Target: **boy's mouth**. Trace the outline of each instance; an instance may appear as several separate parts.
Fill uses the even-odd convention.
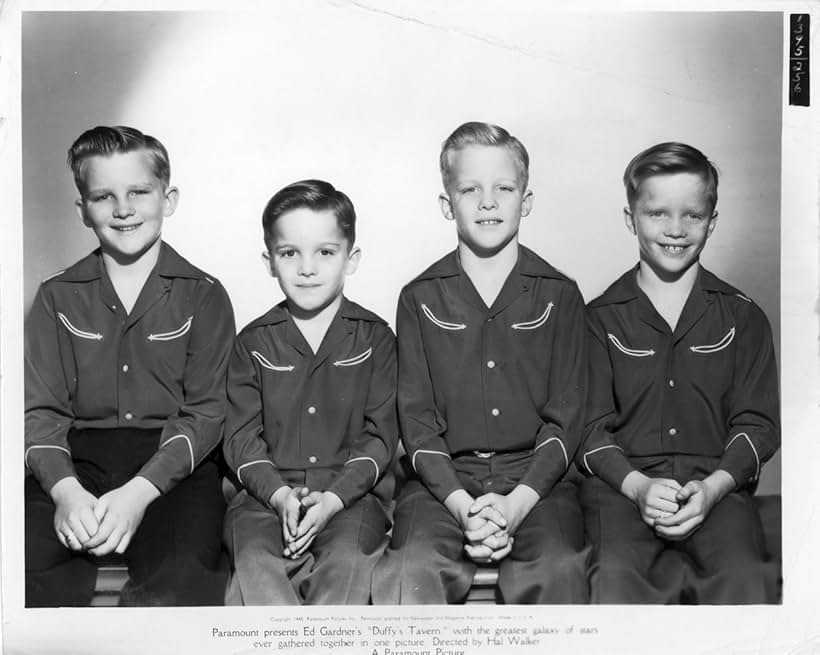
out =
[[[663,244],[659,244],[664,251],[670,254],[680,254],[685,250],[687,246],[685,245]]]
[[[120,232],[128,232],[136,230],[142,224],[135,224],[131,225],[116,225],[112,226],[113,229]]]
[[[497,225],[502,223],[502,219],[493,218],[489,218],[491,219],[481,219],[475,222],[478,224],[481,225]]]

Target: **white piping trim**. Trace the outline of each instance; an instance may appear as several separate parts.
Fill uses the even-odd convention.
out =
[[[64,273],[66,269],[64,269],[57,272],[56,272],[42,280],[41,283],[44,283]]]
[[[334,366],[341,367],[354,366],[359,364],[365,361],[371,356],[372,352],[372,346],[365,351],[357,356],[347,359],[337,361],[333,363]]]
[[[212,285],[214,284],[214,280],[212,278],[205,276],[206,281],[210,283]]]
[[[422,303],[421,308],[429,320],[434,324],[444,329],[451,330],[461,330],[467,328],[466,324],[445,322],[437,318],[426,305]]]
[[[430,454],[436,454],[444,456],[448,458],[448,459],[452,459],[450,454],[441,451],[427,450],[420,449],[415,451],[412,457],[411,462],[411,466],[413,467],[414,471],[418,472],[416,467],[415,462],[417,455],[421,453]]]
[[[627,355],[635,357],[640,357],[653,356],[656,352],[651,349],[633,349],[625,347],[613,334],[607,332],[607,336],[617,349]]]
[[[194,455],[192,445],[190,440],[187,435],[183,434],[179,434],[170,438],[159,446],[161,448],[173,441],[180,438],[184,438],[187,443],[191,460],[191,468],[190,473],[193,473],[195,467],[194,464]]]
[[[588,463],[587,457],[590,455],[602,450],[610,448],[615,448],[624,452],[622,448],[616,445],[606,445],[586,452],[583,456],[584,465],[587,469],[591,475],[595,475],[591,469]]]
[[[756,462],[756,470],[754,480],[758,479],[761,467],[760,460],[758,453],[751,440],[747,433],[742,432],[735,435],[729,442],[725,448],[724,452],[728,450],[732,443],[739,437],[744,437],[748,443],[752,450],[754,454]]]
[[[740,293],[736,293],[735,295],[745,301],[749,303],[752,303],[752,300],[748,297]]]
[[[244,485],[241,476],[241,470],[246,467],[252,465],[261,463],[265,463],[270,465],[275,468],[274,464],[268,460],[255,460],[244,464],[238,467],[236,471],[237,478],[240,483]]]
[[[728,333],[718,342],[710,345],[696,346],[691,346],[690,349],[693,353],[706,354],[714,353],[726,348],[733,340],[735,335],[735,327],[732,327]]]
[[[531,321],[512,324],[512,329],[521,330],[530,330],[535,329],[543,325],[548,319],[554,304],[553,302],[549,302],[543,314],[538,318]]]
[[[49,445],[33,445],[26,449],[24,456],[24,463],[27,468],[30,468],[27,460],[29,452],[34,449],[55,449],[63,451],[71,457],[71,452],[67,449],[63,447],[59,446]]]
[[[262,355],[256,351],[252,351],[251,354],[262,366],[268,369],[275,371],[284,372],[288,372],[293,371],[295,367],[292,365],[283,366],[279,366],[275,365],[270,362]]]
[[[551,437],[534,448],[533,453],[534,453],[540,448],[548,443],[552,441],[557,441],[563,453],[566,463],[565,470],[569,468],[569,462],[567,452],[565,447],[561,439],[557,437]]]
[[[376,475],[374,479],[374,485],[378,480],[380,472],[379,467],[377,463],[372,457],[365,456],[358,457],[352,458],[346,461],[345,464],[346,465],[352,462],[359,461],[368,461],[372,462],[376,469]]]
[[[70,332],[75,335],[82,338],[94,340],[103,340],[103,334],[83,331],[73,326],[66,316],[62,313],[58,311],[58,316],[60,320],[69,331]]]
[[[193,316],[190,316],[184,324],[175,330],[169,332],[153,334],[149,334],[147,338],[150,341],[169,341],[180,337],[186,334],[190,329],[192,324]]]

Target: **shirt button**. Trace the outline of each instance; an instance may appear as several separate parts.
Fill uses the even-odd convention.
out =
[[[670,429],[668,433],[671,436],[675,436],[677,433],[677,429],[673,427],[673,428]]]
[[[494,416],[498,416],[500,413],[499,409],[495,408],[494,407],[491,411],[491,414]]]
[[[127,373],[129,369],[129,366],[126,364],[125,363],[122,367],[122,372]]]
[[[495,367],[496,364],[495,363],[493,360],[489,360],[487,363],[487,367],[491,369]]]
[[[129,421],[133,419],[133,414],[130,412],[126,412],[124,416],[125,419]]]
[[[670,379],[668,382],[669,387],[672,388],[675,386],[675,383],[673,379]]]
[[[308,461],[313,464],[317,462],[317,458],[314,456],[310,456]]]
[[[310,406],[307,410],[308,413],[312,415],[316,413],[316,409],[314,406]]]

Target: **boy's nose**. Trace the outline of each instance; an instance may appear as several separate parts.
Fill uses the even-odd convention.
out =
[[[115,207],[113,212],[115,217],[120,218],[125,218],[134,214],[134,210],[128,198],[124,198],[122,199],[118,199]]]
[[[678,215],[672,215],[666,223],[666,234],[670,236],[685,236],[686,232],[684,223],[682,217]]]
[[[314,261],[312,257],[305,257],[300,260],[299,274],[305,276],[311,276],[316,274],[315,265]]]
[[[492,209],[497,207],[497,202],[494,194],[490,193],[485,193],[481,196],[480,203],[480,208],[485,209]]]

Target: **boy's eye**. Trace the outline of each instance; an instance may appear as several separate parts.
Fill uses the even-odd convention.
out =
[[[111,198],[111,194],[104,193],[106,194],[99,194],[91,196],[90,199],[93,202],[98,202],[106,200],[110,198]]]
[[[499,187],[499,191],[500,190],[504,192],[512,192],[515,190],[512,186],[504,185]]]
[[[692,222],[698,222],[703,219],[702,215],[695,213],[689,213],[691,214],[687,214],[686,218]]]
[[[328,249],[320,249],[320,254],[324,256],[333,256],[335,253],[335,251]]]
[[[662,210],[650,210],[648,213],[651,217],[655,218],[659,218],[664,216],[664,211]]]
[[[279,257],[287,258],[292,257],[295,255],[295,250],[291,249],[286,249],[288,250],[282,250],[277,253]]]
[[[463,193],[471,193],[477,191],[477,187],[473,186],[468,186],[470,187],[465,187],[461,189],[462,194]]]

